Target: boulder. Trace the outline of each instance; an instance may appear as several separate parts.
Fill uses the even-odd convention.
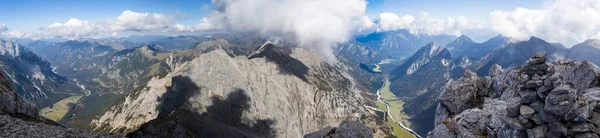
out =
[[[456,81],[451,82],[446,89],[442,94],[440,101],[442,106],[446,108],[452,115],[457,114],[467,109],[472,108],[476,106],[477,86],[476,88],[477,81],[472,77],[473,73],[467,70],[464,77]]]
[[[493,77],[494,77],[498,76],[504,72],[504,70],[500,65],[496,64],[492,65],[490,68],[489,75]]]
[[[588,61],[583,61],[579,66],[572,68],[568,70],[567,71],[564,76],[564,80],[568,83],[569,83],[573,84],[573,88],[578,89],[585,89],[593,87],[597,87],[599,86],[600,74],[600,68],[592,63]]]
[[[528,129],[527,132],[528,138],[544,138],[544,132],[546,132],[547,128],[545,127],[547,126],[542,125],[538,126],[532,129]]]
[[[550,132],[551,136],[553,135],[554,136],[566,136],[567,134],[567,127],[565,127],[562,123],[556,122],[550,122],[548,126],[548,128],[547,132]]]
[[[522,99],[522,103],[530,103],[539,99],[538,95],[535,91],[528,89],[520,89],[518,93],[519,93],[519,94]]]
[[[548,96],[545,101],[545,103],[544,110],[548,113],[561,116],[566,114],[577,108],[578,104],[576,102],[576,98],[577,96],[575,90],[571,89],[570,86],[566,85],[561,85],[553,90]]]
[[[535,110],[530,107],[526,105],[522,105],[520,108],[520,114],[525,117],[528,118],[532,116],[535,112]]]
[[[526,128],[520,123],[519,119],[510,117],[501,117],[501,119],[503,122],[503,123],[507,125],[511,128],[515,130],[523,130]]]
[[[511,98],[507,101],[507,105],[506,109],[507,115],[511,117],[515,117],[519,115],[519,111],[520,107],[522,104],[522,99],[519,97],[513,97],[515,98]]]
[[[533,65],[541,64],[546,62],[547,58],[547,55],[548,54],[539,52],[537,53],[527,61],[528,64]]]

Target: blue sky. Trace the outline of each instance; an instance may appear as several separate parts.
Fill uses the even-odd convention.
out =
[[[435,35],[441,34],[456,35],[465,34],[481,41],[498,34],[520,39],[525,39],[534,36],[553,42],[558,42],[569,45],[589,39],[600,39],[600,0],[367,0],[366,10],[363,0],[219,0],[223,7],[234,7],[218,12],[222,14],[211,14],[215,11],[211,0],[4,0],[0,9],[0,37],[9,38],[42,38],[61,37],[71,39],[113,37],[150,34],[172,35],[201,34],[213,31],[251,31],[267,33],[279,32],[271,35],[279,35],[288,33],[319,34],[320,28],[338,29],[330,35],[339,35],[333,41],[343,40],[350,33],[357,33],[347,28],[330,28],[333,27],[356,26],[355,30],[377,31],[385,31],[403,29],[416,33]],[[292,25],[296,30],[288,31]],[[367,10],[366,13],[356,12]],[[293,16],[303,16],[298,19]],[[370,18],[364,18],[366,14]]]
[[[64,22],[71,18],[75,18],[83,20],[96,21],[116,17],[126,10],[138,12],[155,13],[160,13],[168,15],[175,15],[177,11],[183,12],[188,14],[189,18],[177,22],[183,24],[195,24],[211,10],[202,7],[212,7],[210,0],[101,0],[97,1],[87,0],[4,0],[0,10],[0,24],[5,24],[11,30],[25,31],[28,32],[35,31],[42,26],[51,24],[57,22]],[[418,0],[368,0],[367,13],[372,18],[383,12],[393,12],[399,15],[409,14],[412,15],[417,15],[421,12],[428,12],[431,16],[439,18],[453,17],[463,15],[475,20],[485,20],[485,18],[492,10],[502,10],[509,11],[518,7],[522,7],[536,9],[542,6],[544,2],[543,0],[505,0],[501,1],[485,0],[463,0],[459,1],[439,0],[432,0],[428,1]]]
[[[137,12],[154,13],[160,13],[168,15],[175,15],[177,11],[184,12],[191,16],[187,19],[178,21],[178,23],[187,24],[196,23],[212,9],[202,9],[203,6],[211,5],[210,0],[98,0],[94,1],[90,0],[4,0],[0,9],[0,24],[6,24],[10,30],[29,31],[34,31],[42,26],[51,24],[57,22],[64,22],[71,18],[75,18],[83,20],[95,21],[102,20],[119,16],[123,11],[128,10]]]

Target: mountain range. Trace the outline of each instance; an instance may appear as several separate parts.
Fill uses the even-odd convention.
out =
[[[84,39],[59,42],[43,41],[15,41],[0,40],[0,58],[4,75],[16,93],[27,100],[34,101],[39,108],[49,107],[73,96],[81,96],[81,98],[67,105],[66,113],[54,122],[62,125],[95,132],[123,133],[130,137],[160,136],[167,137],[298,137],[328,134],[321,131],[336,131],[326,128],[356,124],[343,121],[354,121],[365,126],[376,137],[381,137],[397,135],[386,121],[386,113],[375,108],[379,90],[389,81],[391,91],[403,104],[399,114],[407,115],[402,121],[409,122],[408,127],[422,137],[435,128],[436,109],[440,103],[439,98],[448,87],[462,77],[466,71],[472,71],[478,75],[491,75],[490,70],[499,66],[506,68],[516,67],[525,63],[538,52],[547,53],[549,62],[565,59],[585,60],[595,63],[599,62],[600,40],[589,40],[569,48],[534,37],[522,41],[499,35],[481,43],[475,42],[466,35],[458,36],[414,34],[405,30],[385,32],[377,32],[357,37],[334,48],[334,52],[339,62],[329,63],[314,50],[295,46],[293,42],[271,43],[269,39],[250,34],[217,34],[200,37],[194,36],[161,37],[157,36],[101,39]]]

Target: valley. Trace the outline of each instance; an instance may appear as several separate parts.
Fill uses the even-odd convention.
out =
[[[376,106],[381,110],[386,111],[385,116],[385,123],[391,127],[395,136],[401,138],[411,138],[420,137],[416,133],[411,130],[406,124],[410,123],[406,119],[406,117],[401,111],[403,104],[403,102],[396,97],[390,90],[389,86],[390,84],[389,80],[386,80],[383,86],[377,92],[377,101],[374,101]]]

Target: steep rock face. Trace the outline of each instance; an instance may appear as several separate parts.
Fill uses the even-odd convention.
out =
[[[2,71],[10,81],[9,81],[17,93],[28,99],[35,101],[40,105],[45,106],[73,94],[81,94],[83,91],[72,82],[65,77],[61,76],[54,72],[52,67],[49,62],[37,56],[37,55],[16,43],[0,39],[0,66],[2,66]]]
[[[38,114],[38,110],[35,105],[23,98],[13,91],[9,82],[1,72],[0,74],[0,137],[122,137],[121,135],[113,134],[99,134],[89,133],[74,129],[66,128],[60,126],[54,125],[56,123],[42,119]]]
[[[503,70],[496,65],[489,72],[494,76],[479,77],[475,76],[468,70],[461,79],[449,83],[441,98],[441,103],[436,111],[435,129],[429,133],[428,137],[598,137],[597,127],[600,123],[597,118],[600,117],[600,113],[596,107],[600,98],[597,97],[600,92],[600,69],[595,65],[587,61],[578,61],[560,60],[556,62],[546,62],[548,56],[543,53],[538,53],[528,60],[526,65],[516,67]]]
[[[384,135],[379,125],[377,125],[372,113],[363,106],[367,101],[360,95],[358,86],[346,72],[346,67],[340,64],[330,64],[312,51],[299,48],[280,48],[268,43],[260,47],[249,56],[231,56],[223,50],[219,49],[203,54],[186,64],[183,72],[174,72],[164,78],[154,80],[158,85],[129,94],[124,103],[115,105],[112,109],[95,122],[99,129],[114,131],[122,130],[126,132],[133,131],[128,136],[194,136],[217,137],[299,137],[326,127],[335,125],[344,120],[359,120],[367,125],[378,136]]]
[[[428,44],[424,47],[420,49],[412,56],[405,61],[403,65],[400,66],[391,73],[396,77],[404,76],[406,75],[410,75],[418,71],[423,66],[431,62],[436,62],[438,59],[442,64],[444,66],[448,66],[450,61],[451,61],[451,56],[448,50],[439,46],[437,43],[433,42]]]
[[[412,117],[410,121],[416,122],[411,128],[421,135],[425,134],[433,127],[422,122],[431,122],[431,116],[435,108],[437,98],[442,91],[443,86],[451,79],[450,71],[454,64],[451,56],[448,50],[442,47],[440,47],[435,43],[431,43],[427,46],[422,48],[413,56],[409,58],[400,66],[393,71],[394,77],[390,80],[391,84],[390,87],[392,92],[405,102],[402,112]]]

